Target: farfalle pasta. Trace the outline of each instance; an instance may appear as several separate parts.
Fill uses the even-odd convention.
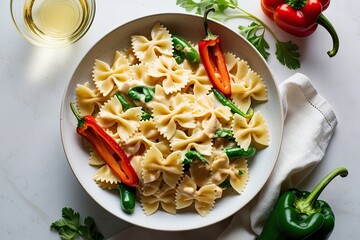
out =
[[[249,122],[243,117],[239,115],[235,115],[232,127],[234,131],[234,137],[236,142],[243,148],[247,150],[250,145],[251,144],[255,145],[259,147],[264,147],[268,146],[269,138],[269,133],[267,127],[266,122],[264,118],[260,112],[256,112],[253,116]]]
[[[129,78],[130,70],[130,64],[128,59],[124,53],[116,51],[113,63],[111,67],[105,62],[100,60],[96,59],[93,69],[93,80],[97,88],[104,96],[108,96],[112,91],[115,91],[120,88],[121,90],[122,84],[126,83]]]
[[[231,162],[226,154],[222,153],[216,153],[213,161],[210,167],[212,174],[212,180],[215,184],[219,184],[223,183],[227,178],[230,184],[235,191],[241,194],[244,189],[246,185],[248,177],[248,172],[247,163],[246,159],[242,158],[237,159]]]
[[[162,85],[166,94],[175,93],[173,92],[178,92],[183,88],[184,88],[189,81],[189,78],[192,71],[185,69],[177,63],[173,57],[160,56],[158,59],[154,60],[150,69],[149,70],[148,75],[153,85],[160,84]]]
[[[142,195],[141,198],[141,204],[143,208],[146,215],[150,215],[157,211],[160,207],[164,210],[169,213],[174,214],[176,213],[175,194],[175,189],[165,184],[162,184],[157,190],[154,194],[148,195]]]
[[[98,114],[97,120],[100,125],[119,137],[122,142],[126,140],[137,132],[140,125],[141,115],[141,107],[136,107],[129,109],[125,111],[122,106],[117,97],[113,97],[107,102],[102,106]]]
[[[176,194],[176,205],[178,209],[186,208],[194,203],[196,211],[202,216],[204,216],[213,208],[216,199],[222,195],[222,189],[214,183],[210,183],[206,185],[204,185],[199,188],[196,184],[192,178],[187,175],[185,175],[178,188]]]
[[[131,44],[128,48],[115,51],[112,62],[106,62],[101,59],[95,59],[92,71],[92,79],[86,79],[83,85],[78,85],[76,89],[77,106],[82,115],[89,114],[93,115],[98,123],[121,147],[131,159],[131,163],[139,180],[136,194],[146,215],[150,215],[160,210],[174,215],[181,209],[195,210],[201,216],[206,216],[227,189],[234,189],[225,197],[231,197],[231,194],[241,194],[246,188],[250,170],[247,164],[247,157],[229,157],[224,149],[231,148],[240,148],[245,151],[250,148],[260,150],[269,145],[269,131],[264,117],[258,110],[252,115],[236,115],[215,96],[212,85],[202,62],[194,66],[186,60],[179,64],[174,57],[174,48],[171,38],[172,32],[160,23],[156,23],[147,35],[133,35],[130,40]],[[246,114],[255,101],[260,104],[268,100],[267,90],[262,77],[252,70],[247,62],[231,53],[226,53],[225,58],[231,81],[232,94],[229,100]],[[95,168],[93,179],[99,187],[116,191],[120,181],[97,153],[90,149],[89,164]],[[150,95],[147,101],[142,98],[134,99],[129,92],[136,87],[146,88]]]
[[[76,94],[78,97],[77,105],[80,113],[83,115],[91,115],[99,109],[104,102],[108,100],[108,98],[104,97],[98,89],[92,89],[91,86],[90,82],[85,82],[83,85],[79,84],[77,85],[76,90]]]
[[[245,113],[249,108],[251,106],[252,100],[260,102],[267,101],[267,90],[262,78],[249,67],[246,61],[242,60],[234,55],[226,52],[225,56],[225,60],[229,71],[230,77],[232,81],[231,85],[232,93],[232,99],[237,106]]]
[[[204,67],[201,63],[197,66],[195,67],[190,64],[186,61],[183,66],[186,69],[192,70],[188,80],[187,84],[184,89],[182,89],[183,92],[187,92],[191,91],[194,95],[198,96],[205,95],[209,93],[212,87],[211,83]]]
[[[176,151],[167,156],[163,156],[160,150],[155,146],[153,146],[145,153],[144,158],[142,161],[142,177],[144,184],[150,183],[156,180],[160,177],[162,177],[163,181],[168,185],[174,189],[182,174],[183,170],[181,155],[181,151]]]
[[[150,37],[139,35],[135,35],[131,37],[132,47],[136,57],[142,62],[150,62],[157,59],[160,56],[172,56],[172,51],[173,47],[172,44],[171,35],[167,29],[162,25],[157,22],[151,31]]]
[[[155,126],[159,129],[160,133],[164,136],[169,140],[173,137],[176,131],[179,127],[188,129],[192,129],[196,127],[194,118],[192,114],[192,109],[190,103],[185,96],[179,93],[167,103],[154,102],[152,105],[152,113],[154,118]]]

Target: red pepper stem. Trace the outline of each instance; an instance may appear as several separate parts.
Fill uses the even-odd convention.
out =
[[[308,197],[303,201],[301,205],[304,207],[309,207],[313,208],[314,204],[317,200],[320,195],[325,188],[336,176],[340,175],[341,177],[345,177],[348,175],[348,171],[346,168],[340,167],[339,167],[330,172],[330,173],[323,178],[312,191]]]
[[[209,39],[215,40],[218,36],[212,34],[212,32],[211,32],[209,27],[208,26],[208,16],[209,12],[214,11],[216,10],[214,8],[210,8],[206,10],[204,14],[204,18],[203,19],[205,32],[206,36],[205,40],[211,40]]]
[[[335,56],[337,54],[339,47],[339,38],[335,29],[329,20],[321,13],[317,19],[317,21],[316,22],[323,27],[328,31],[332,38],[333,44],[333,48],[326,53],[331,57]]]
[[[80,114],[75,107],[74,103],[72,102],[70,102],[70,107],[73,113],[78,121],[78,127],[82,127],[82,124],[83,126],[85,120],[84,119]]]

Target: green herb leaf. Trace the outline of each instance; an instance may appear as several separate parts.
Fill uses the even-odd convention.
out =
[[[281,63],[286,66],[290,69],[295,69],[300,68],[300,60],[299,62],[300,53],[298,52],[299,48],[298,46],[290,41],[286,42],[277,41],[276,46],[276,53],[275,51],[276,56],[280,63]]]
[[[105,238],[101,233],[96,231],[95,223],[93,219],[90,217],[85,218],[84,223],[86,225],[80,225],[80,214],[76,212],[70,208],[62,208],[62,215],[63,219],[59,219],[51,224],[50,229],[57,231],[59,235],[62,240],[73,240],[81,236],[85,240],[101,240]]]
[[[176,4],[182,7],[188,11],[192,11],[195,9],[196,14],[202,15],[205,11],[207,9],[212,7],[215,8],[215,14],[219,15],[224,14],[225,10],[229,8],[233,9],[237,7],[239,1],[235,0],[201,0],[197,1],[191,0],[176,0]]]
[[[269,49],[269,45],[265,39],[264,36],[265,30],[262,25],[258,24],[259,23],[252,22],[250,25],[246,26],[240,26],[238,27],[241,33],[242,32],[246,38],[260,53],[263,57],[267,60],[270,54],[267,50]],[[263,31],[259,34],[257,34],[259,30]]]
[[[66,227],[62,227],[64,228],[59,229],[59,235],[62,240],[73,240],[79,237],[80,236],[78,232]]]
[[[51,229],[59,230],[60,229],[65,227],[72,230],[76,231],[78,229],[79,223],[79,214],[74,212],[73,209],[69,208],[63,208],[62,211],[62,215],[63,219],[58,220],[51,224]]]

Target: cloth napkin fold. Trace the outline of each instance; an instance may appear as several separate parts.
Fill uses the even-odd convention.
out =
[[[281,99],[283,104],[284,118],[284,124],[283,141],[277,162],[269,179],[257,196],[246,206],[231,217],[211,226],[195,230],[176,232],[157,231],[143,228],[136,226],[129,228],[113,236],[108,240],[128,239],[142,239],[146,240],[169,239],[175,240],[186,239],[219,239],[223,240],[240,239],[254,239],[261,231],[282,190],[286,190],[290,187],[295,187],[310,174],[314,167],[322,160],[330,140],[337,125],[337,121],[336,116],[330,105],[316,90],[307,76],[298,73],[285,80],[279,87]]]

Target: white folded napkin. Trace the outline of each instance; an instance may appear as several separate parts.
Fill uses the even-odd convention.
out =
[[[282,190],[290,187],[294,187],[304,180],[316,165],[322,160],[330,140],[337,124],[337,119],[330,105],[323,97],[319,95],[309,79],[303,74],[297,73],[280,84],[279,88],[284,110],[285,119],[282,145],[276,165],[269,179],[258,195],[245,207],[235,214],[230,218],[211,226],[196,230],[176,232],[155,231],[135,226],[119,233],[108,240],[126,239],[128,240],[135,239],[153,240],[166,239],[178,240],[183,239],[219,239],[223,240],[238,239],[254,239],[261,231]]]

